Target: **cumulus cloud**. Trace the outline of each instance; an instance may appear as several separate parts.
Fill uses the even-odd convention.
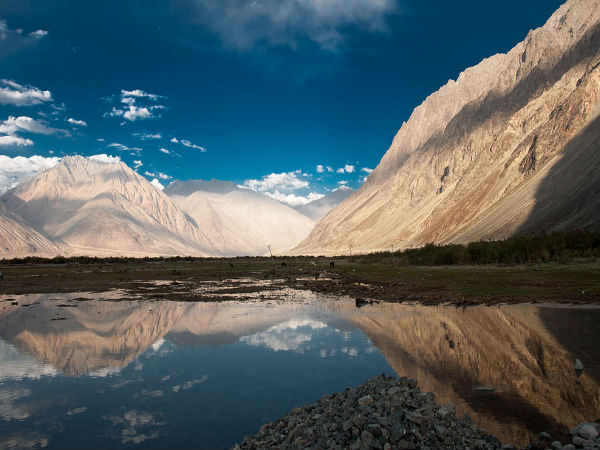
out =
[[[363,167],[361,170],[361,171],[366,173],[369,174],[374,171],[373,170],[373,169],[367,167]]]
[[[87,157],[91,160],[108,164],[117,163],[121,161],[121,159],[119,156],[115,156],[104,154],[97,154]]]
[[[0,82],[0,104],[6,105],[8,104],[16,106],[25,106],[38,105],[43,103],[52,101],[52,95],[50,91],[46,90],[41,90],[36,87],[28,85],[22,85],[11,80],[1,79]]]
[[[172,143],[179,143],[179,140],[175,137],[174,137],[169,141]]]
[[[30,146],[35,143],[30,139],[13,136],[7,135],[9,136],[0,136],[0,147],[5,146]]]
[[[172,153],[167,149],[161,147],[160,149],[159,147],[159,151],[168,155]]]
[[[333,168],[330,166],[326,166],[327,173],[328,172],[333,172]]]
[[[134,121],[152,118],[159,116],[159,111],[165,109],[165,106],[156,103],[159,99],[165,97],[155,94],[151,94],[139,89],[129,91],[127,90],[121,90],[120,97],[120,105],[117,107],[113,106],[110,112],[104,114],[113,117],[121,117],[128,121]]]
[[[275,192],[265,192],[265,194],[283,203],[285,203],[291,206],[299,206],[304,205],[312,201],[317,200],[325,196],[322,194],[314,193],[310,193],[306,196],[304,196],[293,194],[285,194],[280,192],[276,190]]]
[[[253,179],[247,180],[243,183],[244,187],[257,191],[264,192],[273,190],[286,191],[291,191],[308,187],[309,183],[306,181],[299,178],[298,176],[302,172],[299,170],[291,172],[273,173],[263,176],[261,180]]]
[[[200,0],[193,3],[196,13],[193,17],[199,24],[212,30],[227,47],[241,51],[246,51],[258,47],[285,46],[296,49],[305,39],[314,43],[326,51],[337,51],[344,42],[346,32],[352,28],[374,32],[382,32],[386,30],[386,16],[396,10],[396,0],[262,0],[258,1],[234,0]]]
[[[140,167],[143,166],[143,162],[140,160],[134,160],[133,162],[134,166],[134,170],[135,168],[136,170]]]
[[[27,132],[37,134],[49,135],[61,132],[65,132],[65,130],[61,130],[56,128],[50,127],[43,121],[39,121],[27,116],[14,117],[9,115],[8,119],[0,123],[0,133],[13,136],[18,133],[23,132]]]
[[[336,172],[336,173],[341,174],[347,173],[349,174],[354,172],[355,170],[355,166],[353,165],[346,164],[345,166],[337,169]]]
[[[11,157],[4,155],[0,155],[0,194],[16,186],[23,179],[33,175],[41,170],[45,170],[54,166],[60,162],[61,158],[57,157],[45,157],[38,155],[27,157],[21,156]]]
[[[153,178],[150,182],[150,184],[151,184],[160,190],[163,190],[164,188],[164,184],[163,186],[157,178]]]
[[[87,127],[87,123],[86,122],[82,120],[78,120],[73,118],[70,118],[66,121],[73,125]]]
[[[316,166],[316,172],[319,173],[323,173],[324,171],[324,167],[320,164]]]

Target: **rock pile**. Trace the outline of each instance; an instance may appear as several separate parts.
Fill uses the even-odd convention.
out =
[[[470,448],[484,450],[501,448],[500,440],[475,425],[467,414],[463,419],[456,417],[454,405],[439,406],[434,401],[434,394],[420,392],[415,379],[388,377],[381,375],[356,388],[349,388],[342,392],[323,396],[316,404],[299,407],[277,421],[263,425],[256,436],[246,436],[241,444],[236,444],[232,449],[317,449],[374,449],[381,450],[406,449]]]
[[[596,422],[597,423],[589,423],[585,422],[580,424],[570,431],[571,438],[571,442],[564,445],[558,441],[552,441],[551,436],[547,433],[540,433],[539,438],[531,443],[530,447],[534,450],[546,450],[544,449],[565,450],[584,449],[588,450],[600,449],[600,423]]]

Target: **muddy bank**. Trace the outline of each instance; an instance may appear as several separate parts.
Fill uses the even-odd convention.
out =
[[[407,267],[376,263],[364,264],[348,260],[287,260],[275,262],[258,258],[247,258],[232,262],[228,260],[148,262],[142,261],[105,264],[50,264],[6,265],[1,268],[4,276],[0,283],[0,294],[58,293],[75,292],[98,292],[116,289],[147,298],[186,301],[208,301],[255,298],[257,293],[286,287],[331,295],[339,295],[390,302],[418,302],[431,305],[449,303],[462,305],[533,302],[566,303],[600,303],[600,262],[512,266],[421,266]]]

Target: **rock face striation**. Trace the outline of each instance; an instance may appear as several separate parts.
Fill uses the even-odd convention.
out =
[[[577,227],[600,228],[600,154],[597,150],[600,143],[600,4],[598,0],[570,0],[560,7],[541,28],[529,32],[525,40],[505,54],[497,54],[466,70],[427,98],[401,127],[380,163],[360,189],[326,216],[293,252],[301,254],[338,254],[351,249],[364,252],[420,246],[426,243],[463,243],[479,239],[503,238],[516,233]]]
[[[283,252],[295,246],[307,236],[314,226],[314,221],[291,208],[263,194],[251,190],[239,188],[233,182],[214,180],[209,181],[198,180],[174,181],[162,191],[177,205],[196,222],[198,226],[205,234],[215,252],[221,255],[269,255],[268,244],[274,254]]]

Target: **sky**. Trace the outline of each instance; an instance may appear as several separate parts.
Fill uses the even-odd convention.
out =
[[[506,0],[502,2],[423,0],[107,0],[96,2],[67,0],[1,0],[0,5],[0,192],[14,185],[23,176],[51,166],[67,155],[84,155],[108,162],[121,160],[159,187],[178,179],[226,179],[297,206],[344,185],[357,189],[383,156],[401,125],[426,97],[464,70],[494,53],[505,52],[524,39],[530,29],[541,26],[562,2],[553,0]]]

